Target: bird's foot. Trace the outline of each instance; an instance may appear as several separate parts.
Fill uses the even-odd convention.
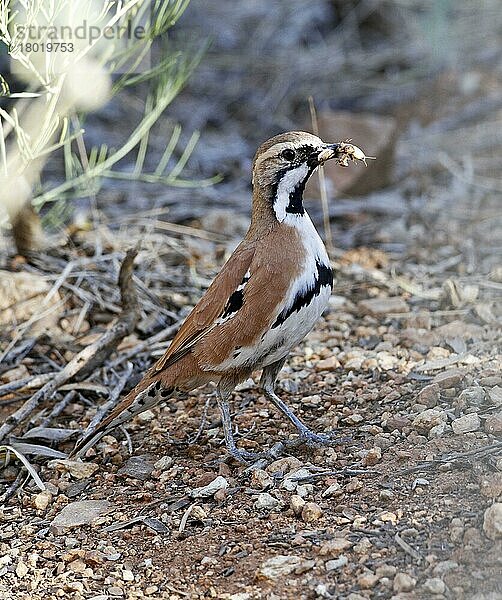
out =
[[[331,431],[326,433],[320,434],[313,431],[306,427],[299,428],[299,443],[314,448],[336,445],[350,441],[350,438],[342,438],[337,435],[335,431]]]
[[[258,459],[263,455],[239,449],[235,446],[232,447],[227,447],[229,454],[237,461],[243,464],[248,465]]]

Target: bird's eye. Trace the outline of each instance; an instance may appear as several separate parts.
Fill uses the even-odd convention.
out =
[[[293,161],[296,155],[294,150],[290,149],[284,149],[281,154],[284,159],[288,161]]]

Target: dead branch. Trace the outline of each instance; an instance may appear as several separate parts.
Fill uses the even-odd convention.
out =
[[[5,422],[0,428],[0,440],[3,440],[43,402],[51,398],[58,388],[76,376],[83,377],[90,373],[103,363],[124,337],[133,331],[138,318],[139,308],[138,301],[132,279],[133,262],[137,254],[137,248],[128,250],[120,269],[119,280],[122,302],[122,312],[113,325],[96,341],[80,352],[59,372],[55,373],[52,379],[41,388],[14,413],[7,418]]]

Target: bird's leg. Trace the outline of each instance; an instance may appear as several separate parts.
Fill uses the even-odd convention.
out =
[[[302,440],[309,446],[314,446],[329,445],[333,443],[332,439],[326,435],[318,434],[309,429],[279,397],[275,393],[275,382],[278,374],[284,364],[286,357],[266,366],[263,370],[260,381],[260,385],[266,398],[272,402],[290,421],[297,429]]]
[[[230,414],[228,401],[235,386],[233,379],[227,379],[223,378],[217,386],[217,401],[221,416],[226,446],[229,452],[234,458],[240,462],[247,463],[251,460],[256,460],[257,454],[238,449],[235,442]]]

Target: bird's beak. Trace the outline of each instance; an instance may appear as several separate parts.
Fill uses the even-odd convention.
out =
[[[366,156],[362,150],[356,146],[347,142],[339,142],[341,143],[327,144],[325,146],[318,155],[318,161],[321,166],[326,160],[336,158],[341,166],[348,166],[349,161],[362,161],[366,165],[366,158],[374,159],[374,157]]]
[[[341,143],[332,144],[326,145],[324,149],[318,154],[318,160],[321,165],[328,160],[338,155]]]

